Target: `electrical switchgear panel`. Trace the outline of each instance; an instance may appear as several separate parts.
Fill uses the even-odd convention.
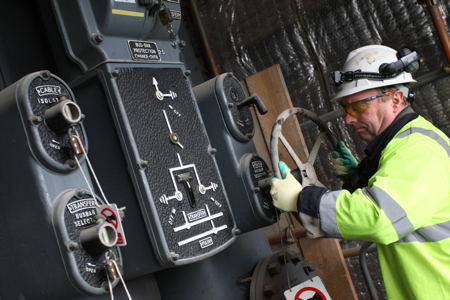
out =
[[[206,89],[193,88],[180,49],[184,44],[177,35],[181,20],[180,1],[124,1],[92,0],[80,1],[51,0],[34,2],[46,29],[39,28],[52,44],[46,48],[46,58],[53,61],[50,67],[61,71],[60,78],[45,70],[33,73],[0,92],[0,126],[12,129],[2,131],[2,169],[18,172],[0,172],[2,191],[0,195],[0,235],[10,242],[10,247],[0,249],[0,256],[10,258],[0,261],[0,267],[11,271],[10,277],[0,279],[0,299],[77,299],[109,297],[119,299],[131,299],[125,283],[132,285],[133,299],[158,299],[174,286],[190,287],[200,277],[184,278],[183,267],[207,277],[196,295],[203,294],[203,289],[214,289],[214,295],[225,295],[228,288],[236,296],[246,292],[234,284],[237,277],[249,271],[257,259],[270,250],[262,232],[254,233],[254,240],[237,235],[270,224],[274,221],[267,185],[271,172],[253,145],[254,125],[249,105],[254,104],[263,112],[263,103],[255,96],[247,97],[236,78],[228,73],[204,84]],[[216,280],[205,272],[211,265],[214,272],[227,274],[226,286],[219,279],[213,288],[209,283]],[[179,272],[172,282],[155,284],[160,272]],[[235,253],[241,253],[246,252],[237,260]]]
[[[215,152],[211,147],[194,101],[189,82],[181,68],[118,68],[113,71],[112,80],[105,82],[109,89],[117,92],[110,99],[120,131],[126,133],[122,137],[129,163],[131,169],[149,234],[154,244],[155,251],[162,265],[180,264],[194,261],[223,249],[234,239],[234,222],[219,172],[214,157]]]
[[[9,258],[0,262],[0,268],[11,271],[11,276],[2,277],[0,284],[1,297],[7,299],[23,297],[30,299],[54,299],[69,298],[79,293],[104,294],[118,283],[122,266],[122,256],[118,247],[127,245],[121,221],[122,217],[118,207],[95,194],[89,170],[91,166],[87,157],[87,139],[83,123],[84,116],[71,89],[62,79],[46,70],[29,74],[0,92],[0,127],[11,129],[2,131],[2,147],[0,180],[3,184],[0,196],[0,218],[3,224],[0,234],[7,234],[8,246],[13,252],[2,252],[2,257]]]
[[[275,222],[275,213],[269,192],[270,188],[269,181],[272,176],[270,170],[264,160],[258,155],[251,139],[254,133],[253,117],[249,106],[254,103],[261,114],[266,112],[265,106],[256,95],[246,96],[245,92],[239,81],[230,73],[225,73],[194,87],[194,92],[199,103],[199,107],[203,114],[208,134],[214,147],[222,150],[217,153],[219,168],[223,174],[233,174],[223,177],[232,206],[238,229],[243,233]]]

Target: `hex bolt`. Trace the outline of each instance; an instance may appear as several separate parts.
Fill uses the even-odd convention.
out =
[[[174,252],[170,252],[170,257],[173,258],[171,259],[175,261],[179,259],[180,256],[178,256],[180,255]]]
[[[237,235],[241,234],[241,230],[238,228],[234,228],[233,227],[232,232],[234,235]]]
[[[184,48],[186,46],[186,42],[184,40],[180,40],[178,41],[178,45],[180,48]]]
[[[86,194],[86,192],[80,189],[75,192],[75,196],[77,199],[81,199],[85,197],[85,196],[92,197],[92,195],[90,195]]]
[[[79,248],[79,244],[75,242],[71,241],[66,244],[68,250],[72,252],[73,251],[74,251]]]
[[[208,147],[208,152],[210,155],[214,155],[217,151],[217,149],[212,147]]]
[[[187,77],[191,75],[191,71],[190,70],[186,70],[184,73],[185,76]]]
[[[103,42],[104,38],[101,34],[93,34],[91,38],[91,39],[94,43],[99,44],[102,42]]]
[[[42,71],[41,77],[43,80],[47,80],[50,79],[51,75],[50,77],[50,72],[46,71],[44,71],[43,73]]]
[[[138,161],[138,166],[142,169],[147,168],[148,166],[148,161],[144,160],[142,160],[142,159]]]
[[[117,69],[115,69],[111,72],[112,76],[117,77],[119,74],[119,70]]]
[[[228,105],[227,103],[228,108],[233,108],[234,107],[234,103],[229,102]]]
[[[37,125],[42,122],[43,118],[40,116],[30,116],[29,120],[30,120],[33,125]]]

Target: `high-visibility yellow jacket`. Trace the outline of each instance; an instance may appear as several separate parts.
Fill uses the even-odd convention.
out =
[[[356,189],[352,194],[348,190],[328,191],[321,196],[319,211],[322,230],[333,237],[371,241],[377,243],[378,256],[388,298],[393,300],[434,299],[450,299],[450,152],[449,137],[420,116],[403,126],[381,152],[378,168],[365,187]]]

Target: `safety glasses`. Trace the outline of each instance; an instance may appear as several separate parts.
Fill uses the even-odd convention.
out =
[[[389,91],[383,93],[366,98],[347,104],[342,104],[341,102],[341,106],[345,113],[350,115],[354,117],[356,117],[360,115],[364,112],[370,107],[371,103],[370,101],[372,101],[378,98],[386,96],[392,95],[395,93],[391,91]]]

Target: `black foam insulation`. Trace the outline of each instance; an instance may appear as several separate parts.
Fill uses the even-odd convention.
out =
[[[280,64],[284,79],[294,105],[313,111],[319,115],[330,114],[331,120],[328,125],[338,138],[346,142],[361,160],[365,146],[339,115],[337,104],[329,101],[335,91],[328,81],[329,72],[340,69],[350,51],[359,47],[370,44],[381,44],[397,49],[408,47],[418,52],[424,58],[420,68],[414,75],[418,82],[413,108],[450,136],[450,74],[443,72],[443,68],[449,64],[440,43],[439,37],[427,7],[416,0],[311,0],[223,0],[217,1],[195,0],[200,14],[200,18],[220,72],[233,72],[238,79],[242,80],[249,76],[275,64]],[[323,150],[315,167],[320,180],[331,188],[338,188],[342,184],[331,174],[330,155]],[[369,295],[358,272],[357,258],[348,260],[352,275],[360,277],[354,279],[360,299],[368,299]],[[449,27],[450,1],[437,0],[433,2],[438,4],[445,23]],[[310,148],[318,133],[315,126],[301,126],[306,140]],[[381,280],[378,270],[375,283],[380,287],[380,295],[383,296]],[[307,120],[299,119],[302,124]]]

